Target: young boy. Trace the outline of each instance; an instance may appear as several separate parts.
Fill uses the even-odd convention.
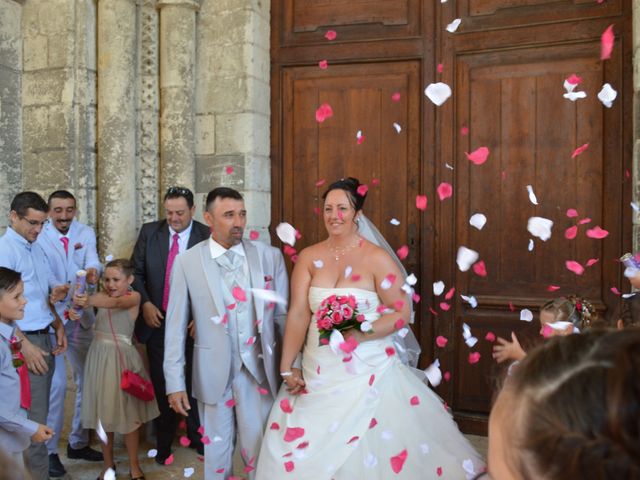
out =
[[[20,350],[20,344],[15,336],[15,321],[24,318],[24,308],[27,302],[23,294],[24,288],[20,273],[0,266],[0,427],[0,449],[9,455],[20,467],[24,466],[23,453],[29,446],[31,442],[43,442],[51,438],[53,431],[45,425],[39,424],[27,418],[27,411],[29,407],[30,399],[28,376]]]

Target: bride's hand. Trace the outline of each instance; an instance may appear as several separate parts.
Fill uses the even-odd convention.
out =
[[[288,393],[295,395],[301,394],[306,385],[303,379],[301,369],[297,368],[291,368],[291,375],[284,377],[284,382],[285,382]]]
[[[346,342],[350,337],[354,337],[358,344],[363,343],[366,339],[366,334],[355,328],[350,328],[350,329],[342,331],[343,336]]]

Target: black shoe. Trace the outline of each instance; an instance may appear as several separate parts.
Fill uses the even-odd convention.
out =
[[[199,440],[192,440],[188,447],[191,449],[196,450],[199,455],[204,455],[204,444]]]
[[[76,449],[72,448],[68,443],[67,448],[67,457],[70,459],[81,459],[94,462],[103,461],[103,454],[93,449],[89,445],[82,448]]]
[[[60,460],[58,454],[49,454],[49,477],[56,478],[63,477],[67,472]]]

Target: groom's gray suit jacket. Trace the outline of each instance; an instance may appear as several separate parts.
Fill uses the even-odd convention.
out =
[[[225,313],[225,303],[222,288],[223,281],[218,264],[211,256],[207,239],[176,257],[171,273],[170,294],[165,323],[165,346],[164,369],[167,395],[176,392],[185,391],[184,354],[188,320],[194,318],[196,330],[193,363],[192,392],[194,397],[205,404],[215,404],[220,400],[228,383],[232,351],[227,326],[221,322],[213,322],[212,317],[222,318]],[[271,305],[253,295],[254,320],[259,321],[259,340],[262,348],[264,368],[272,395],[276,397],[281,381],[279,373],[280,354],[286,314],[286,305],[279,304]],[[243,244],[249,268],[251,288],[274,290],[281,297],[288,300],[288,279],[283,257],[279,250],[264,243],[244,240]]]

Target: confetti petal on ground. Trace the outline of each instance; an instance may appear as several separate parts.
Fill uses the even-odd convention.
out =
[[[459,18],[456,19],[447,25],[446,29],[449,33],[453,33],[457,30],[461,23],[461,19]]]
[[[464,153],[470,161],[476,165],[481,165],[486,162],[490,152],[488,148],[483,146],[470,153]]]
[[[553,226],[553,221],[542,217],[531,217],[528,221],[527,229],[531,235],[540,239],[546,242],[551,236],[551,230]]]
[[[611,25],[601,34],[601,54],[600,56],[601,60],[606,60],[610,58],[613,50],[614,43],[615,37],[613,31],[613,25]]]
[[[440,281],[438,281],[433,283],[433,292],[435,296],[438,296],[442,294],[444,290],[445,286],[444,282]]]
[[[463,246],[458,249],[456,261],[459,269],[463,272],[468,271],[471,267],[479,258],[479,254],[475,251]]]
[[[186,467],[188,468],[184,468],[183,472],[184,476],[184,478],[190,478],[195,473],[195,469],[192,467]]]
[[[407,449],[405,449],[397,455],[394,456],[390,459],[392,470],[397,474],[401,472],[408,455]]]
[[[424,94],[437,106],[440,106],[445,103],[448,98],[452,95],[452,91],[448,84],[441,82],[436,83],[432,83],[426,87]]]
[[[103,479],[106,480],[115,480],[116,478],[116,472],[112,468],[108,468],[105,472],[103,476]]]
[[[147,453],[147,457],[150,458],[154,458],[156,457],[158,452],[157,451],[156,449],[150,449]]]
[[[584,152],[589,147],[589,143],[586,143],[581,146],[575,149],[573,153],[572,154],[571,158],[574,158]]]
[[[483,230],[482,229],[485,225],[487,221],[487,219],[485,215],[481,213],[477,213],[473,215],[472,215],[469,221],[470,225],[474,227],[479,230]]]
[[[538,205],[538,201],[536,196],[531,185],[527,185],[526,188],[528,192],[530,202],[535,205]]]
[[[565,264],[566,268],[571,271],[577,275],[582,275],[584,272],[584,267],[577,262],[575,261],[566,261]]]
[[[602,239],[608,236],[609,232],[605,230],[598,226],[595,226],[594,228],[587,230],[586,234],[588,238],[598,239]]]
[[[446,182],[442,182],[437,188],[437,192],[440,200],[442,201],[452,196],[453,190],[451,184],[450,184]]]
[[[323,103],[316,111],[315,116],[317,122],[320,123],[324,122],[327,118],[329,118],[333,116],[333,111],[331,106],[327,103]]]
[[[520,320],[522,321],[531,322],[533,319],[533,314],[531,310],[527,309],[522,309],[520,313]]]
[[[578,227],[574,225],[575,226],[570,227],[565,230],[565,235],[564,233],[565,238],[571,240],[576,238],[578,231]]]
[[[294,227],[288,223],[284,222],[279,224],[276,228],[276,233],[279,239],[284,243],[289,245],[293,247],[296,241],[296,231]]]
[[[598,94],[598,99],[602,102],[605,107],[610,108],[612,107],[614,101],[617,97],[617,92],[609,83],[605,83],[602,88]]]

